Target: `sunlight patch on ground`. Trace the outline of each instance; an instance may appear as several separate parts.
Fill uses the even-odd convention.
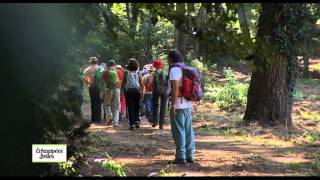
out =
[[[295,154],[294,156],[290,157],[270,157],[266,158],[268,159],[275,162],[280,163],[288,164],[293,163],[300,163],[311,162],[311,161],[307,159],[306,160],[304,156],[299,154]]]
[[[274,139],[268,139],[262,138],[258,136],[255,136],[248,135],[244,136],[236,136],[230,137],[235,140],[239,140],[243,141],[247,143],[258,145],[266,145],[278,147],[292,147],[293,145],[293,143],[289,141],[285,141]]]

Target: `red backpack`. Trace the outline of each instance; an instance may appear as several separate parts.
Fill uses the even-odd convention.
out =
[[[172,65],[171,64],[170,69],[173,67],[178,67],[182,69],[183,76],[182,81],[182,87],[180,87],[179,92],[179,97],[183,97],[190,101],[200,101],[204,95],[204,84],[201,77],[202,77],[201,74],[197,68],[193,67],[185,66],[184,64],[178,63],[176,63]]]

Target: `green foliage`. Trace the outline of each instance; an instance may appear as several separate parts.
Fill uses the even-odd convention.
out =
[[[307,169],[309,170],[307,175],[318,176],[320,175],[320,159],[318,154],[312,154],[312,159],[315,159],[311,162],[295,163],[289,163],[288,167],[293,170],[296,171],[305,171]],[[310,171],[311,169],[311,173]]]
[[[216,105],[221,109],[227,109],[231,107],[239,105],[241,102],[239,91],[235,87],[231,86],[228,86],[224,88],[218,93],[216,101]]]
[[[198,130],[200,134],[203,134],[217,136],[233,136],[237,134],[238,132],[238,130],[234,128],[227,129],[213,128],[206,127],[204,128],[199,128],[199,130]]]
[[[293,94],[293,101],[303,101],[304,100],[304,96],[303,91],[299,89],[295,89],[295,90]]]
[[[297,81],[303,85],[306,86],[310,87],[314,87],[320,84],[320,81],[317,79],[298,79]]]
[[[167,164],[169,165],[165,165],[167,166],[159,171],[160,176],[173,176],[171,175],[175,174],[175,172],[173,168],[172,164]]]
[[[307,142],[311,142],[320,141],[320,134],[315,134],[311,133],[307,135],[306,140]]]
[[[101,165],[102,165],[102,168],[112,170],[113,174],[122,177],[126,176],[125,171],[125,165],[123,164],[118,164],[116,161],[112,160],[112,158],[106,153],[107,158],[103,161]]]
[[[69,160],[68,161],[63,163],[59,163],[59,167],[60,171],[62,171],[63,172],[65,176],[70,176],[75,174],[76,172],[76,170],[75,170],[73,161]]]
[[[279,51],[284,53],[288,59],[288,84],[289,94],[292,98],[296,83],[296,79],[299,69],[299,65],[297,57],[300,53],[304,54],[307,50],[303,48],[305,44],[300,42],[304,42],[310,36],[306,36],[306,34],[310,34],[311,27],[315,22],[315,16],[310,12],[310,8],[307,3],[302,4],[298,3],[291,4],[285,3],[283,6],[283,20],[277,24],[276,35],[275,39],[276,41],[277,47]]]
[[[210,101],[215,103],[219,109],[227,110],[237,106],[242,106],[243,108],[246,104],[247,100],[247,94],[249,86],[249,84],[247,83],[240,83],[238,79],[236,78],[235,78],[233,70],[229,68],[225,71],[225,75],[227,79],[227,82],[225,86],[221,87],[222,86],[212,85],[208,84],[206,95],[206,99]]]

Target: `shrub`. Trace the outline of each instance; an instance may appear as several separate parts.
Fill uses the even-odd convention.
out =
[[[293,94],[293,101],[300,101],[304,100],[304,96],[303,91],[299,90],[301,89],[296,89]]]
[[[218,93],[217,98],[216,105],[217,103],[218,108],[223,109],[227,109],[233,106],[238,105],[239,105],[241,101],[240,96],[239,90],[232,86],[228,86]]]
[[[206,100],[211,102],[215,102],[218,108],[221,109],[229,109],[236,106],[245,106],[247,102],[247,94],[249,86],[249,84],[247,83],[240,83],[238,79],[234,77],[234,71],[230,68],[226,70],[225,69],[224,73],[227,79],[227,85],[223,87],[212,84],[207,85],[206,90]]]

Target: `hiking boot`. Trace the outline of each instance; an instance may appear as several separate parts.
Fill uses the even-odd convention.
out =
[[[139,124],[135,124],[135,128],[140,128],[140,125]]]
[[[152,125],[152,127],[155,127],[159,124],[155,122],[154,122]]]
[[[176,159],[172,161],[167,162],[169,163],[167,164],[179,164],[183,165],[187,164],[187,161],[182,159]]]
[[[192,159],[187,159],[187,161],[186,159],[187,163],[194,163],[194,160]]]
[[[134,129],[134,125],[130,125],[129,130],[133,131]]]

